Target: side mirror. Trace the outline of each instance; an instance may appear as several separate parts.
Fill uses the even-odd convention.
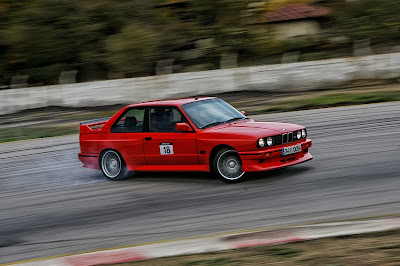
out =
[[[244,111],[240,111],[240,113],[241,113],[245,116],[246,116],[246,112]]]
[[[176,123],[175,126],[176,131],[178,131],[191,132],[192,130],[192,128],[186,123]]]

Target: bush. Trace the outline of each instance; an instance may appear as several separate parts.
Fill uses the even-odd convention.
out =
[[[370,39],[374,43],[380,43],[389,40],[396,40],[400,39],[400,5],[398,0],[361,0],[357,1],[352,1],[346,4],[346,8],[337,12],[336,26],[336,30],[341,33],[352,38],[353,40]]]
[[[153,62],[157,61],[158,53],[158,47],[160,43],[160,36],[157,31],[148,26],[140,25],[133,25],[135,24],[124,27],[120,33],[110,36],[106,41],[106,50],[105,57],[111,71],[127,73],[128,76],[142,75],[151,74],[153,70]]]

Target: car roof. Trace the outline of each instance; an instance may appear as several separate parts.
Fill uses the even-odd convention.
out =
[[[217,97],[193,97],[191,98],[185,98],[173,99],[161,100],[149,101],[133,104],[126,106],[128,107],[147,106],[181,106],[181,105],[202,100],[213,99]]]

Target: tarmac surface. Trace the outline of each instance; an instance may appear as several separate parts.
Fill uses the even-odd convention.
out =
[[[400,214],[400,155],[400,145],[398,139],[400,128],[400,102],[344,107],[276,114],[253,116],[255,120],[297,123],[306,126],[313,143],[311,150],[314,160],[299,165],[277,170],[249,175],[246,181],[238,184],[227,185],[205,173],[143,173],[121,182],[110,182],[104,179],[100,171],[82,168],[77,156],[79,150],[78,135],[0,144],[0,263],[4,263],[43,257],[128,245],[241,230],[384,215]]]

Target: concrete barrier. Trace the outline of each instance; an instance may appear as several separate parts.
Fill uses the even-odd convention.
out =
[[[0,90],[0,114],[7,114],[27,109],[51,106],[80,107],[122,104],[151,100],[200,95],[206,95],[243,90],[274,91],[304,91],[335,86],[357,79],[383,79],[400,78],[400,53],[392,53],[371,56],[344,58],[276,65],[271,65],[237,68],[185,73],[162,75],[138,78],[123,79],[81,83],[4,90]]]

